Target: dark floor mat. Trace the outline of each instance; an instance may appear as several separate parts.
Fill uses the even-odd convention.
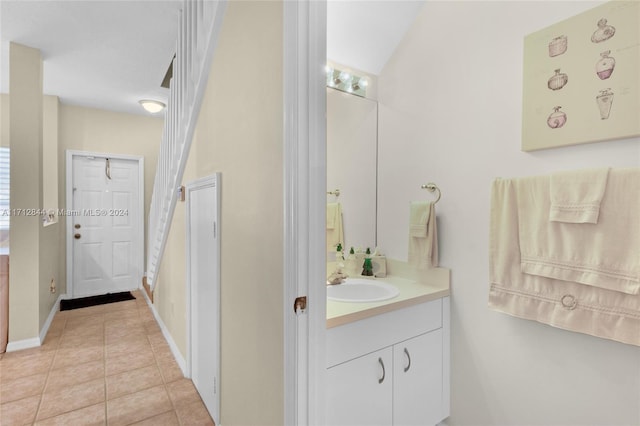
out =
[[[75,299],[64,299],[60,301],[60,311],[70,310],[105,304],[118,302],[136,299],[130,292],[120,292],[118,293],[110,293],[103,295],[94,296]]]

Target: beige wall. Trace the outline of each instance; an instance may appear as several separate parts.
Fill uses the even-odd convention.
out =
[[[0,94],[0,146],[5,147],[9,147],[9,98],[8,94]]]
[[[90,108],[60,104],[59,131],[58,169],[59,183],[58,187],[59,199],[59,207],[63,209],[66,205],[66,150],[74,150],[144,156],[145,170],[144,176],[145,182],[144,190],[145,194],[145,246],[148,213],[154,180],[157,160],[157,155],[162,135],[163,118],[128,114]],[[64,218],[60,218],[62,236],[60,243],[61,282],[66,282],[66,254],[65,249],[66,222]]]
[[[41,168],[42,162],[42,121],[43,107],[42,84],[42,60],[39,50],[16,44],[10,42],[10,91],[9,108],[10,118],[9,131],[11,151],[11,209],[37,209],[41,207],[42,195]],[[33,249],[39,247],[41,225],[39,215],[20,215],[11,216],[10,242],[9,333],[9,342],[37,337],[39,333],[39,252]]]
[[[283,189],[282,6],[282,2],[229,2],[201,111],[184,181],[221,172],[221,337],[221,423],[227,425],[280,425],[284,423],[283,340]],[[179,203],[174,218],[168,247],[158,275],[155,305],[184,355],[186,350],[184,229],[184,203]]]
[[[451,425],[576,425],[591,424],[623,425],[640,424],[640,348],[559,329],[488,310],[488,234],[490,187],[493,178],[545,174],[553,171],[605,166],[640,167],[640,138],[524,153],[520,151],[522,98],[522,37],[599,4],[588,2],[426,2],[423,10],[379,77],[380,126],[379,131],[380,156],[378,233],[380,246],[390,258],[404,259],[407,253],[408,202],[427,196],[418,189],[420,184],[432,180],[442,189],[442,199],[437,204],[441,265],[452,269],[452,351]]]

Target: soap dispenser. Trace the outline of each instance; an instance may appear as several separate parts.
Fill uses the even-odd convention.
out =
[[[366,276],[373,276],[373,266],[371,258],[371,253],[370,248],[367,248],[366,251],[363,265],[363,269],[361,275]]]
[[[361,275],[366,276],[373,276],[373,268],[372,261],[370,257],[366,257],[364,260],[363,269]]]
[[[335,258],[336,262],[340,262],[345,260],[343,250],[342,244],[340,243],[338,243],[336,249]]]

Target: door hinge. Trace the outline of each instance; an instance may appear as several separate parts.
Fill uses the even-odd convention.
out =
[[[297,297],[294,302],[294,312],[298,315],[305,313],[307,306],[307,297],[305,296],[300,296],[302,297]]]
[[[217,238],[217,223],[215,220],[213,223],[213,234],[214,238]]]

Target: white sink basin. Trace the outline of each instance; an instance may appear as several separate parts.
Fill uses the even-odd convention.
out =
[[[353,278],[348,278],[344,283],[337,285],[332,285],[327,287],[327,298],[330,300],[344,302],[374,302],[386,300],[396,297],[399,293],[399,289],[392,285],[383,282],[365,279]]]

